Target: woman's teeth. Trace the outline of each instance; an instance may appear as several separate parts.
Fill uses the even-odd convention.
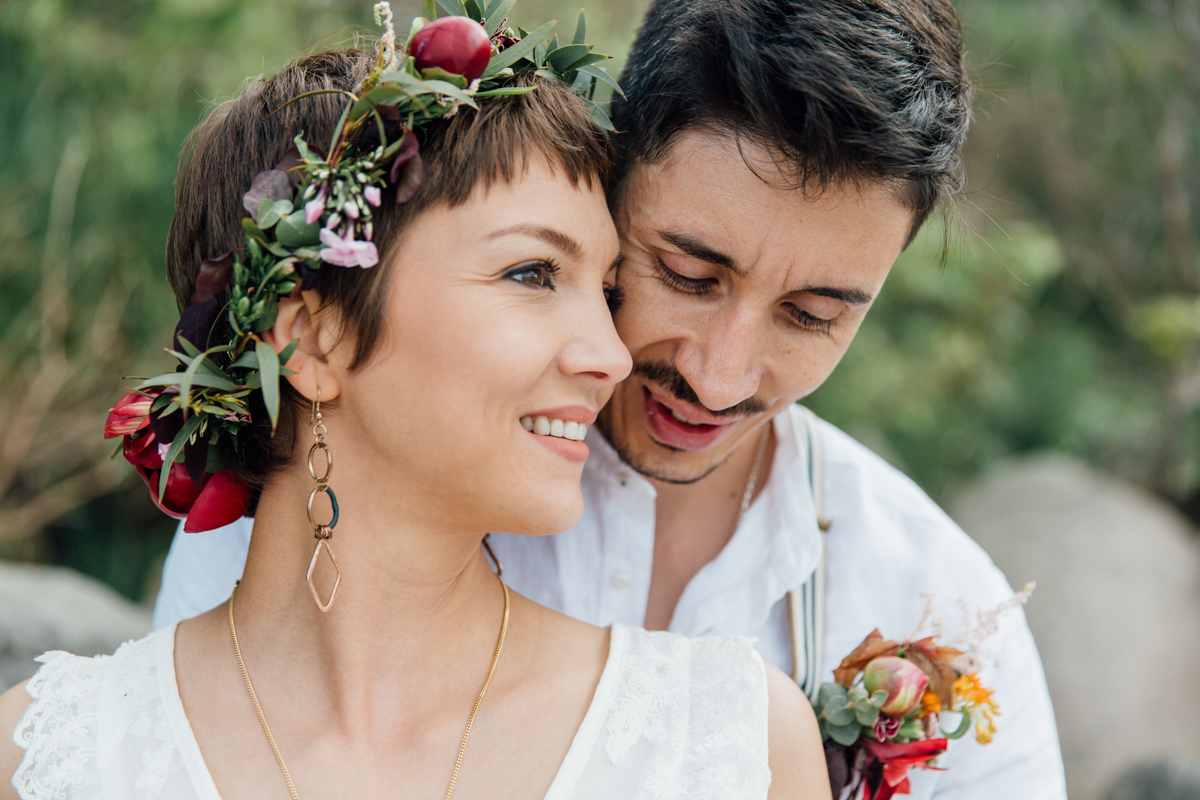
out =
[[[520,421],[524,429],[539,435],[582,441],[586,436],[589,426],[586,424],[558,419],[551,419],[544,416],[524,416]]]

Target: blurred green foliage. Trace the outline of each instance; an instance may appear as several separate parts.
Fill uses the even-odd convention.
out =
[[[1200,520],[1200,236],[1195,216],[1200,200],[1200,5],[1191,0],[958,0],[972,63],[979,71],[975,120],[966,151],[970,185],[944,269],[937,266],[942,232],[934,225],[903,255],[842,365],[810,401],[815,409],[887,454],[938,498],[1001,457],[1047,447],[1071,452],[1161,493]]]
[[[902,258],[846,360],[811,402],[817,410],[899,462],[937,497],[1007,454],[1052,447],[1084,455],[1185,505],[1200,508],[1200,270],[1194,209],[1200,206],[1200,9],[1190,0],[960,0],[959,6],[982,91],[967,154],[972,189],[963,208],[967,229],[940,267],[940,231],[930,228]],[[98,431],[127,374],[143,374],[160,360],[177,312],[163,276],[162,254],[173,206],[172,181],[182,142],[214,101],[233,95],[247,76],[271,71],[303,51],[344,44],[371,30],[370,0],[29,0],[0,6],[0,246],[0,407],[9,433],[0,442],[0,555],[67,562],[137,597],[174,525],[156,515],[124,463],[113,463]],[[610,70],[618,73],[647,0],[610,0],[588,7],[589,38],[617,57]],[[573,24],[578,2],[521,0],[518,19],[557,18]],[[396,2],[399,20],[418,14],[416,2]]]

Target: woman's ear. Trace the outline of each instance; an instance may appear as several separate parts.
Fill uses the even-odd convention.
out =
[[[278,313],[274,325],[260,334],[263,341],[279,353],[295,340],[299,340],[299,344],[285,365],[293,374],[285,377],[296,391],[311,401],[317,398],[319,387],[321,401],[332,400],[340,394],[340,375],[336,365],[329,355],[339,337],[331,328],[330,314],[321,312],[321,298],[315,291],[302,292],[298,286],[288,297],[280,299]]]

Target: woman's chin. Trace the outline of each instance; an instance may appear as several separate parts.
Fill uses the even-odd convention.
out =
[[[542,481],[535,485],[535,490],[525,495],[531,499],[521,505],[521,509],[512,509],[506,525],[493,528],[501,531],[523,535],[538,536],[557,534],[565,531],[577,524],[583,514],[584,504],[578,480],[572,483],[561,481]]]

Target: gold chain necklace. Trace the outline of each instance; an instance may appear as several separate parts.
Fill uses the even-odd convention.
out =
[[[299,800],[292,778],[281,753],[277,746],[257,697],[241,653],[234,621],[234,602],[237,586],[236,584],[228,603],[229,627],[236,657],[249,694],[261,725],[288,787],[292,800]],[[486,680],[477,697],[469,716],[459,748],[454,768],[444,800],[450,800],[453,794],[475,717],[490,683],[501,653],[509,620],[510,604],[509,590],[503,580],[497,575],[503,589],[505,602],[502,624],[493,657]]]
[[[740,523],[742,518],[751,504],[756,486],[759,473],[769,436],[770,424],[769,420],[764,426],[757,445],[754,461],[743,494],[735,524],[735,532]]]

